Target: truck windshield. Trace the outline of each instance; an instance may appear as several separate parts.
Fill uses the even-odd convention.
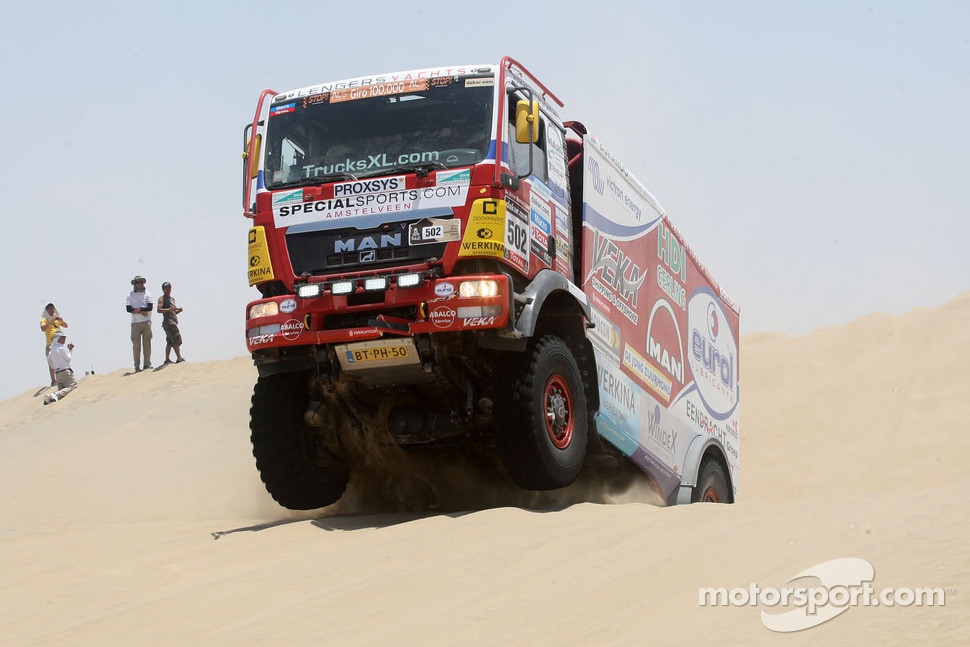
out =
[[[413,170],[419,172],[435,168],[452,168],[472,165],[485,158],[490,140],[494,82],[491,76],[474,75],[382,83],[273,102],[268,116],[264,165],[266,188],[274,189]]]

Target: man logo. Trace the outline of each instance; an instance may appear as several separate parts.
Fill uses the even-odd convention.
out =
[[[482,228],[476,231],[476,235],[481,239],[488,239],[492,238],[493,234],[492,230],[488,228]]]
[[[402,233],[397,232],[389,234],[370,235],[355,237],[339,238],[333,241],[333,253],[339,254],[356,251],[373,250],[402,246]]]
[[[359,262],[363,263],[366,262],[372,262],[376,260],[376,250],[368,250],[360,252],[359,257]]]

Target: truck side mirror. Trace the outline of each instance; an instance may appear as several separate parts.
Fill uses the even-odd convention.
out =
[[[253,147],[253,155],[251,159],[249,159],[250,177],[251,179],[255,179],[258,174],[261,144],[261,134],[257,134],[254,146]],[[247,140],[247,147],[243,154],[244,158],[248,156],[249,145],[251,142]]]
[[[539,122],[539,105],[537,101],[531,101],[523,99],[516,102],[516,115],[515,130],[516,142],[522,144],[530,143],[535,144],[538,140],[539,130],[538,126]]]

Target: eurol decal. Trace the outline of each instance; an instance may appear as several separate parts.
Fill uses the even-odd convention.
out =
[[[706,287],[700,287],[692,293],[688,303],[688,362],[701,399],[712,415],[719,420],[726,420],[736,409],[739,395],[738,376],[738,345],[727,315],[711,289]]]

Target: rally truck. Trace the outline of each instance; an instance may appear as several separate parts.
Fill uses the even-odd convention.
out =
[[[667,502],[734,501],[739,467],[739,307],[710,276],[652,194],[579,122],[562,119],[563,102],[518,61],[505,57],[499,63],[409,70],[327,82],[284,92],[262,91],[252,122],[244,129],[243,210],[252,223],[248,233],[249,281],[260,296],[246,306],[246,343],[259,373],[252,397],[250,430],[256,467],[270,495],[286,509],[317,509],[337,502],[374,447],[393,447],[403,452],[446,447],[473,455],[522,489],[547,490],[568,487],[585,467],[619,463],[639,467]]]

